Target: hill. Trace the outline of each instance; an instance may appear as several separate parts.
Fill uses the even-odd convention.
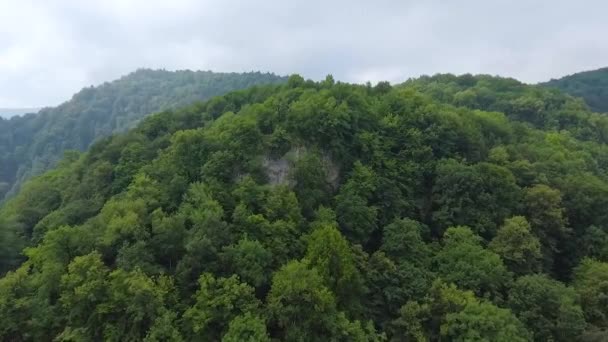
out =
[[[88,87],[75,94],[71,100],[57,107],[43,109],[36,115],[28,115],[6,119],[0,118],[0,200],[15,193],[23,181],[54,166],[66,150],[86,150],[93,141],[111,134],[124,131],[135,126],[144,116],[152,113],[182,106],[226,93],[230,91],[250,87],[257,84],[280,83],[286,81],[284,77],[256,72],[248,73],[215,73],[207,71],[178,71],[174,72],[142,69],[114,81],[95,87]]]
[[[466,75],[439,75],[412,80],[394,87],[387,83],[370,86],[336,83],[330,75],[322,82],[307,81],[294,74],[286,84],[262,86],[229,93],[200,104],[150,115],[130,131],[95,142],[86,153],[68,153],[56,168],[25,183],[20,192],[0,209],[0,263],[5,276],[0,281],[0,336],[1,340],[292,341],[544,341],[605,341],[608,318],[605,286],[608,276],[608,117],[591,112],[582,101],[555,90],[526,85],[512,79]]]
[[[39,108],[0,108],[0,118],[10,118],[14,116],[18,116],[30,113],[36,113],[41,109]]]
[[[556,88],[573,96],[582,97],[587,103],[593,111],[599,112],[608,113],[608,67],[595,70],[582,72],[556,79],[550,81],[542,84],[544,86]]]

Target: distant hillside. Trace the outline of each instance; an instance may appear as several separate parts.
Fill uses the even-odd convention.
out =
[[[582,72],[567,76],[544,83],[542,85],[559,89],[571,95],[583,98],[593,111],[600,112],[608,112],[608,67],[590,71]]]
[[[41,108],[0,108],[0,118],[9,118],[14,116],[18,116],[30,113],[36,113],[41,110],[39,109]]]
[[[73,96],[71,100],[57,107],[42,109],[39,114],[5,119],[0,118],[0,200],[14,192],[25,179],[38,174],[54,166],[66,150],[84,150],[95,140],[131,128],[147,114],[167,110],[227,93],[231,91],[250,87],[259,84],[283,83],[287,79],[273,74],[256,72],[244,73],[216,73],[208,71],[178,71],[150,70],[142,69],[114,81],[95,87],[85,88]]]

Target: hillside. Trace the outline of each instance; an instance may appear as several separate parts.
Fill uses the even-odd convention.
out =
[[[23,181],[54,166],[66,150],[86,150],[93,141],[117,132],[122,132],[135,126],[145,115],[186,105],[232,91],[260,84],[278,83],[285,82],[286,78],[272,74],[254,73],[216,73],[205,71],[179,71],[175,72],[142,69],[109,83],[83,89],[69,101],[55,108],[45,108],[36,115],[27,115],[10,119],[0,119],[0,200],[15,193]]]
[[[18,116],[30,113],[36,113],[41,109],[39,108],[0,108],[0,118],[6,118],[6,119],[10,118],[14,116]]]
[[[561,90],[571,95],[583,98],[594,111],[599,112],[608,113],[608,67],[595,70],[582,72],[556,79],[550,81],[542,84],[544,86],[556,88]]]
[[[293,75],[287,84],[257,87],[231,93],[200,104],[156,114],[145,119],[133,130],[98,141],[85,154],[68,153],[58,167],[28,182],[17,195],[0,209],[0,257],[2,271],[9,271],[0,281],[0,339],[14,341],[37,340],[256,341],[470,341],[601,341],[607,339],[608,309],[605,284],[608,279],[608,117],[589,112],[584,102],[558,92],[498,77],[440,75],[412,80],[396,87],[383,82],[374,87],[337,83],[330,77],[318,83]]]

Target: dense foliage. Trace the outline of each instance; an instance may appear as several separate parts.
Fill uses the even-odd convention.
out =
[[[6,119],[0,118],[0,201],[16,192],[24,180],[41,173],[56,165],[66,150],[75,150],[84,151],[97,139],[132,128],[145,116],[151,113],[187,105],[235,90],[247,88],[257,84],[282,83],[287,79],[272,74],[252,73],[215,73],[207,71],[179,71],[175,72],[141,69],[118,80],[95,87],[86,88],[77,93],[71,100],[57,107],[43,109],[39,113]]]
[[[608,113],[608,68],[600,69],[578,73],[558,79],[554,79],[542,85],[559,89],[566,93],[574,96],[581,97],[585,100],[592,110],[599,112]]]
[[[544,88],[524,85],[514,80],[484,76],[439,75],[412,80],[395,87],[383,82],[374,87],[336,83],[331,76],[318,83],[293,75],[285,85],[257,87],[217,97],[207,102],[146,117],[134,130],[96,142],[86,154],[68,153],[58,167],[30,181],[0,211],[2,270],[8,271],[0,281],[0,339],[27,341],[185,341],[440,341],[606,341],[608,331],[608,118],[591,112],[581,100]]]

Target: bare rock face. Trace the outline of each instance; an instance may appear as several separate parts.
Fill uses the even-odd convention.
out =
[[[271,185],[282,185],[293,186],[292,182],[289,178],[289,173],[295,163],[306,150],[304,147],[296,147],[287,152],[280,159],[273,159],[267,155],[262,162],[266,170],[266,174]]]
[[[266,174],[271,185],[290,185],[288,177],[291,167],[290,163],[284,155],[282,158],[274,160],[267,157],[264,159],[263,164],[266,170]]]
[[[333,161],[329,155],[323,155],[323,159],[325,166],[326,176],[326,180],[331,186],[335,190],[338,188],[340,180],[339,178],[340,174],[340,167]]]
[[[305,147],[298,147],[292,149],[280,158],[276,159],[266,156],[263,161],[263,165],[266,170],[266,174],[271,185],[282,185],[293,186],[293,180],[289,179],[289,174],[294,165],[307,151]],[[332,159],[329,155],[323,154],[322,158],[324,166],[324,170],[326,175],[326,181],[334,188],[338,188],[339,182],[340,168]]]

